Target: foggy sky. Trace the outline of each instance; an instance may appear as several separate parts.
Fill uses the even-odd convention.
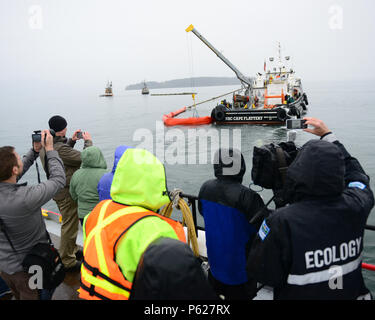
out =
[[[283,56],[290,55],[293,60],[293,66],[299,76],[306,81],[374,79],[375,68],[373,64],[375,31],[374,9],[375,2],[371,0],[348,1],[340,0],[289,0],[285,1],[275,0],[260,1],[242,0],[192,0],[188,1],[172,0],[145,0],[141,1],[115,0],[0,0],[0,83],[28,83],[36,85],[49,82],[61,85],[96,85],[103,86],[108,79],[121,88],[144,80],[159,81],[196,76],[234,76],[233,72],[222,62],[199,40],[191,33],[186,33],[185,29],[191,24],[248,77],[263,71],[264,58],[275,55],[277,40],[281,42]],[[30,8],[36,5],[42,9],[41,23],[32,19],[38,19]],[[332,7],[342,9],[342,16],[335,20]]]

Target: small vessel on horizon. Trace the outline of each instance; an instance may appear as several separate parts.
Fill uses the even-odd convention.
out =
[[[149,94],[149,90],[147,86],[145,80],[144,83],[144,87],[142,89],[142,95],[146,95]]]
[[[105,89],[105,93],[99,96],[102,97],[111,97],[113,96],[112,85],[112,81],[109,82],[108,80],[107,85]]]

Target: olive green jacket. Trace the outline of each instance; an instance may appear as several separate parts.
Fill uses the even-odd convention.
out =
[[[58,201],[70,196],[69,189],[71,177],[73,176],[74,172],[80,168],[82,160],[81,159],[81,152],[74,149],[75,144],[76,142],[71,139],[64,137],[59,136],[55,136],[53,140],[54,144],[54,149],[58,152],[59,156],[62,160],[64,165],[66,177],[66,184],[64,188],[58,193],[57,193],[53,199]],[[47,174],[45,159],[45,151],[43,148],[40,152],[40,159],[42,163],[44,169]],[[93,145],[92,140],[86,140],[84,143],[84,149],[88,147]]]
[[[100,178],[106,173],[107,165],[104,157],[100,149],[94,145],[83,150],[81,155],[82,157],[82,161],[81,168],[74,173],[70,182],[70,192],[72,199],[78,203],[78,216],[81,220],[89,213],[90,213],[99,202],[99,197],[97,188]]]

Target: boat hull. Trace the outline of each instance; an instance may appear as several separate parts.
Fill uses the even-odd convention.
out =
[[[214,124],[233,124],[276,125],[284,125],[287,119],[296,118],[302,118],[307,111],[306,103],[308,99],[301,97],[296,102],[289,104],[284,104],[276,105],[272,108],[258,108],[254,109],[234,108],[229,108],[223,105],[219,105],[214,108],[211,113],[211,117]]]
[[[224,120],[217,120],[213,117],[215,119],[214,122],[218,124],[257,124],[280,125],[286,122],[279,119],[276,111],[260,110],[254,111],[248,110],[250,111],[228,111],[224,113]]]

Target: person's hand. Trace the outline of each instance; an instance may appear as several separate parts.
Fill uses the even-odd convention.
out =
[[[87,132],[83,132],[83,138],[85,141],[88,140],[92,140],[92,138],[90,134],[90,133]]]
[[[42,148],[42,143],[40,142],[33,142],[33,150],[37,153],[39,153]]]
[[[54,150],[53,145],[53,136],[51,135],[49,130],[43,130],[41,134],[41,143],[44,148],[45,148],[46,152]]]
[[[82,129],[79,129],[75,131],[72,137],[72,140],[75,141],[79,140],[80,138],[77,137],[77,133],[82,131],[80,130]]]
[[[322,136],[327,133],[330,132],[331,132],[322,120],[315,118],[309,117],[305,117],[304,120],[306,120],[305,124],[310,125],[314,127],[313,129],[308,128],[303,130],[305,131],[321,137]]]

